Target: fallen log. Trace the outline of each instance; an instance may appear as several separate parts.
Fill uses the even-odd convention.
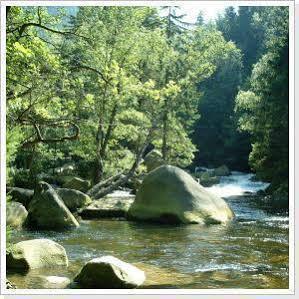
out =
[[[93,197],[103,188],[108,187],[106,186],[117,180],[123,176],[125,172],[120,172],[122,173],[119,173],[106,179],[106,180],[100,182],[95,185],[90,189],[87,191],[87,195]]]

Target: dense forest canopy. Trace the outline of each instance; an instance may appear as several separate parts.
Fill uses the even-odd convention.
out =
[[[88,178],[97,183],[120,172],[131,173],[142,171],[140,160],[149,149],[155,148],[162,152],[164,162],[184,168],[199,166],[216,167],[225,163],[232,169],[255,171],[259,178],[270,182],[272,192],[288,191],[288,7],[229,7],[213,22],[204,22],[200,14],[196,24],[191,25],[184,22],[178,7],[89,7],[50,9],[46,7],[7,7],[7,181],[8,185],[33,184],[38,180],[38,174],[46,173],[70,160],[76,163],[82,177]],[[161,9],[167,12],[161,16]]]

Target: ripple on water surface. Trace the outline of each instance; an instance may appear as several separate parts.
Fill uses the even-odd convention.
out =
[[[113,220],[81,221],[81,226],[77,229],[66,233],[23,231],[14,231],[12,238],[15,242],[22,240],[37,238],[49,238],[59,243],[65,247],[69,258],[69,269],[53,270],[35,270],[30,272],[25,276],[9,273],[8,278],[21,288],[29,288],[60,287],[56,284],[49,285],[49,280],[44,276],[55,276],[73,278],[78,272],[84,263],[92,258],[104,255],[113,255],[123,260],[137,265],[146,272],[147,278],[144,288],[288,288],[288,217],[284,215],[271,215],[251,204],[255,197],[235,196],[246,191],[257,191],[253,188],[264,188],[266,184],[257,182],[249,182],[252,175],[243,175],[239,173],[233,173],[233,175],[222,180],[219,185],[207,189],[217,194],[221,189],[222,197],[227,183],[227,194],[234,196],[227,199],[236,214],[236,220],[226,226],[216,225],[204,227],[197,225],[179,225],[175,226],[147,224]]]

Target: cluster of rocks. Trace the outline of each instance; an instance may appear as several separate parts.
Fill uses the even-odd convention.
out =
[[[141,286],[145,280],[145,273],[136,267],[117,258],[112,256],[103,256],[91,260],[86,263],[72,281],[66,278],[55,276],[48,277],[49,282],[64,283],[65,287],[76,288],[135,288]],[[7,254],[6,259],[7,268],[10,272],[25,273],[33,269],[46,268],[52,268],[59,269],[68,267],[68,258],[64,247],[54,241],[47,239],[34,239],[20,242],[12,246]],[[16,288],[12,283],[7,282],[7,288]]]
[[[12,187],[7,190],[13,200],[7,203],[6,215],[7,219],[7,225],[15,228],[19,228],[25,226],[37,229],[46,229],[57,230],[73,228],[79,226],[79,224],[72,212],[76,212],[86,206],[92,203],[92,199],[86,194],[80,191],[81,186],[77,183],[80,179],[75,178],[68,183],[71,188],[55,188],[48,183],[43,181],[39,182],[34,190],[25,189],[16,187]],[[76,182],[73,186],[71,182]]]
[[[151,152],[146,157],[148,172],[138,188],[136,195],[131,195],[124,197],[107,196],[98,200],[94,200],[85,193],[91,184],[79,178],[74,177],[63,184],[62,188],[55,188],[46,182],[40,181],[34,191],[15,187],[8,190],[14,200],[7,204],[7,224],[16,227],[25,226],[31,228],[43,230],[62,230],[76,228],[80,224],[74,215],[86,218],[121,217],[129,220],[162,223],[179,223],[188,224],[195,223],[205,225],[226,223],[234,219],[234,213],[223,199],[210,193],[189,174],[178,167],[164,164],[162,157],[155,152]],[[69,287],[92,288],[133,288],[141,286],[145,279],[145,273],[139,269],[112,256],[104,256],[88,261],[83,267],[79,274],[74,278]],[[45,239],[23,241],[13,245],[7,254],[7,269],[26,272],[32,269],[54,267],[68,267],[68,258],[64,248],[53,241]],[[227,169],[223,167],[215,170],[214,175],[227,175]]]
[[[223,165],[219,167],[214,169],[206,169],[202,168],[198,171],[195,171],[194,176],[202,186],[207,187],[209,187],[220,182],[220,178],[223,176],[227,176],[231,174],[230,171],[226,165]]]

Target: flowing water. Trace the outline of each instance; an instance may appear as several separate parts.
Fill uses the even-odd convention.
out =
[[[107,255],[112,255],[126,261],[134,264],[145,271],[147,278],[143,288],[194,288],[198,289],[215,288],[288,288],[288,260],[289,244],[288,216],[284,214],[271,214],[258,207],[255,202],[255,196],[247,194],[266,188],[268,184],[251,181],[252,175],[238,172],[233,172],[231,176],[222,178],[220,183],[206,189],[225,198],[236,214],[236,220],[226,226],[218,225],[203,227],[199,225],[180,225],[176,226],[136,223],[128,221],[104,220],[81,221],[81,226],[76,230],[68,232],[49,232],[15,231],[12,238],[14,242],[35,238],[49,238],[59,243],[65,247],[69,258],[69,265],[68,269],[31,270],[27,275],[15,274],[8,274],[8,278],[20,288],[63,288],[62,277],[67,277],[71,280],[80,270],[84,263],[92,258]],[[118,191],[114,196],[127,195]]]

